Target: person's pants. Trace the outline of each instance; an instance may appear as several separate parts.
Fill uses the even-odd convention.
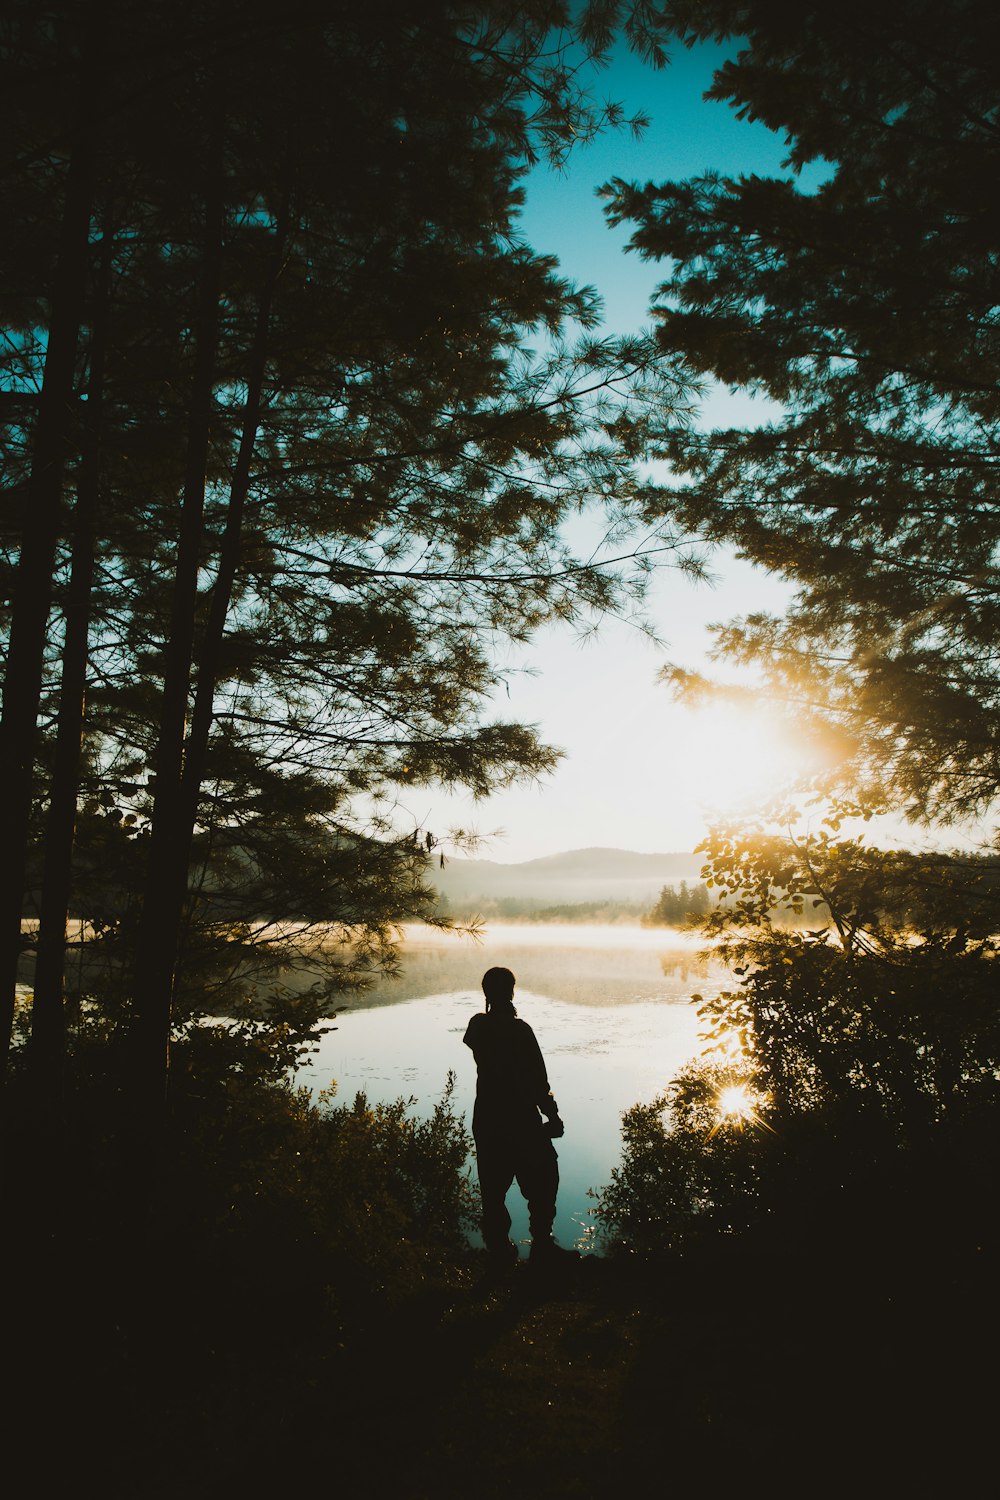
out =
[[[533,1241],[544,1240],[550,1235],[554,1219],[559,1178],[557,1154],[549,1137],[540,1133],[520,1140],[482,1135],[476,1135],[477,1164],[482,1204],[482,1231],[488,1252],[502,1252],[508,1243],[511,1219],[506,1207],[506,1195],[515,1179],[528,1207],[530,1232]]]

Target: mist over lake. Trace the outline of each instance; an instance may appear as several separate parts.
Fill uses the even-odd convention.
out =
[[[444,1090],[449,1071],[455,1072],[455,1104],[471,1124],[477,1068],[462,1038],[471,1013],[484,1008],[480,977],[492,964],[510,967],[517,977],[516,1003],[520,1016],[534,1028],[567,1131],[557,1144],[561,1181],[555,1232],[563,1245],[577,1244],[590,1225],[588,1189],[607,1182],[620,1153],[620,1114],[637,1101],[651,1099],[701,1046],[693,994],[713,994],[726,985],[726,970],[699,957],[701,938],[689,932],[608,926],[494,924],[480,941],[421,928],[407,928],[401,977],[384,981],[344,1005],[313,1059],[298,1075],[317,1094],[335,1082],[338,1102],[349,1103],[360,1090],[373,1102],[412,1097],[415,1112],[428,1113]],[[527,1211],[515,1185],[508,1197],[515,1239],[527,1237]]]

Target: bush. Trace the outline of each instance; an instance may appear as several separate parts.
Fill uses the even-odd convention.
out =
[[[705,1038],[717,1060],[691,1066],[652,1104],[636,1106],[624,1116],[622,1164],[598,1195],[595,1218],[610,1247],[653,1258],[736,1237],[773,1248],[826,1249],[848,1256],[898,1251],[997,1247],[994,1181],[1000,1161],[1000,1007],[997,1003],[998,948],[990,912],[971,900],[960,862],[929,869],[927,858],[871,850],[822,834],[799,842],[726,835],[708,841],[712,882],[726,896],[705,922],[738,983],[700,1006]],[[726,1113],[720,1100],[725,1087],[743,1087],[751,1104]],[[815,928],[786,928],[781,914],[803,919],[807,910],[817,911]]]
[[[395,1302],[452,1278],[467,1252],[467,1235],[475,1220],[475,1198],[467,1166],[472,1141],[452,1104],[454,1080],[450,1074],[441,1098],[428,1118],[414,1118],[411,1100],[371,1105],[362,1093],[349,1105],[337,1105],[330,1095],[313,1104],[307,1091],[288,1084],[231,1085],[209,1111],[202,1107],[172,1122],[173,1146],[156,1218],[165,1240],[182,1253],[188,1246],[228,1277],[232,1297],[244,1280],[260,1303],[262,1279],[269,1280],[279,1307],[293,1285],[295,1303],[320,1305],[341,1329],[370,1317],[374,1302]]]
[[[690,1063],[658,1098],[647,1104],[637,1104],[623,1115],[621,1165],[612,1172],[611,1182],[595,1193],[594,1218],[608,1250],[649,1258],[686,1251],[722,1236],[740,1235],[756,1225],[767,1211],[764,1190],[772,1144],[769,1132],[745,1122],[741,1126],[721,1124],[717,1103],[721,1090],[741,1086],[732,1069]]]
[[[369,1313],[373,1299],[397,1300],[455,1276],[465,1262],[478,1204],[469,1169],[472,1141],[453,1105],[453,1075],[428,1118],[415,1118],[410,1101],[371,1105],[363,1095],[342,1106],[330,1094],[314,1102],[289,1071],[308,1037],[279,1014],[267,1019],[184,1027],[172,1051],[170,1099],[163,1134],[155,1148],[136,1145],[127,1080],[128,1050],[95,1010],[73,1034],[62,1098],[41,1097],[22,1051],[16,1058],[6,1102],[17,1168],[12,1172],[12,1209],[41,1245],[72,1225],[73,1245],[88,1264],[79,1274],[99,1277],[115,1300],[124,1265],[151,1288],[164,1276],[211,1320],[222,1317],[281,1320],[308,1303],[345,1326]],[[41,1185],[56,1180],[59,1192]]]

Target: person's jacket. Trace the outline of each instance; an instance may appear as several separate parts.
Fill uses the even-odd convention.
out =
[[[551,1120],[559,1113],[550,1089],[543,1058],[532,1028],[524,1021],[514,1016],[497,1012],[479,1012],[471,1018],[463,1040],[472,1050],[477,1066],[477,1089],[473,1120],[473,1132],[538,1130],[542,1128],[541,1115]]]

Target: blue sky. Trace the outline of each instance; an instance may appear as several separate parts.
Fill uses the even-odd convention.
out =
[[[404,812],[443,838],[455,826],[494,835],[482,855],[509,863],[577,847],[606,845],[644,851],[691,850],[716,814],[753,806],[768,791],[790,748],[771,738],[765,709],[758,722],[725,720],[725,711],[697,714],[676,704],[656,676],[667,658],[690,668],[707,667],[708,625],[757,608],[780,609],[788,594],[785,585],[722,553],[713,560],[714,586],[696,585],[665,569],[654,582],[649,611],[665,646],[654,646],[633,628],[615,620],[604,623],[597,638],[581,645],[564,626],[546,629],[515,658],[508,692],[498,699],[496,716],[537,724],[544,740],[566,751],[560,769],[537,786],[514,789],[481,802],[415,789],[407,795]],[[649,323],[649,303],[660,276],[657,266],[627,252],[628,226],[609,231],[596,190],[611,177],[658,181],[715,171],[779,173],[785,144],[761,125],[739,121],[726,106],[702,100],[724,51],[712,44],[690,51],[679,49],[666,69],[654,72],[622,49],[596,83],[596,91],[649,115],[652,123],[639,141],[626,132],[607,134],[573,154],[563,171],[540,166],[528,177],[522,224],[525,238],[536,250],[557,255],[564,276],[597,287],[604,299],[606,329],[629,333]],[[708,423],[730,420],[747,402],[721,390],[708,397],[702,419]]]

